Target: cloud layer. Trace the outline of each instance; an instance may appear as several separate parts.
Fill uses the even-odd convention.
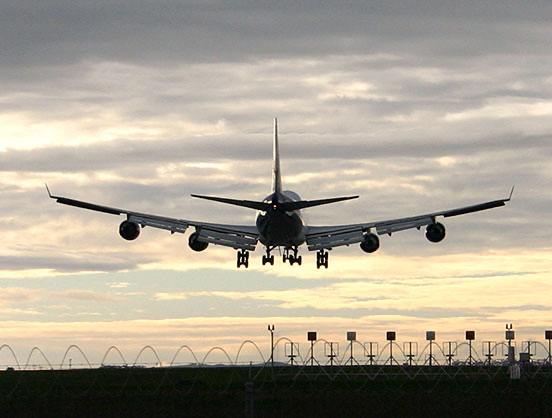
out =
[[[543,296],[551,269],[550,244],[552,95],[549,2],[490,1],[481,4],[435,1],[342,2],[334,6],[308,1],[284,6],[250,1],[134,2],[121,0],[97,3],[56,1],[46,3],[34,1],[2,3],[0,64],[0,275],[5,296],[0,301],[0,316],[26,330],[24,336],[38,345],[51,325],[65,342],[85,320],[81,341],[109,344],[99,334],[106,326],[138,346],[140,340],[169,341],[173,327],[158,335],[156,328],[164,321],[182,321],[182,335],[197,340],[222,338],[229,344],[263,334],[266,320],[277,318],[292,336],[302,336],[306,327],[327,322],[326,333],[340,332],[353,324],[368,334],[391,326],[423,332],[429,326],[452,337],[460,320],[501,336],[502,322],[514,322],[539,337],[552,308]],[[306,264],[299,269],[278,265],[271,270],[260,267],[261,248],[254,255],[250,272],[234,272],[234,251],[216,247],[198,255],[188,249],[185,237],[146,228],[136,243],[122,241],[116,231],[121,218],[56,205],[45,193],[44,182],[57,194],[145,212],[181,218],[245,224],[253,222],[254,212],[190,199],[191,192],[261,200],[270,190],[271,118],[279,117],[284,186],[309,199],[358,193],[360,200],[305,211],[311,225],[372,221],[419,214],[505,197],[515,183],[515,197],[506,208],[448,220],[446,241],[431,246],[417,230],[382,238],[382,250],[368,257],[356,247],[333,250],[328,272],[315,269],[314,256],[303,251]],[[212,322],[238,324],[220,338]],[[139,335],[124,334],[133,321],[144,321]],[[15,331],[5,337],[22,342]]]

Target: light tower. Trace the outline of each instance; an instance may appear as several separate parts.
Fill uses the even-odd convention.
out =
[[[273,369],[274,365],[274,330],[275,328],[273,324],[271,326],[269,323],[268,328],[269,333],[270,331],[271,337],[271,357],[270,355],[271,366]]]

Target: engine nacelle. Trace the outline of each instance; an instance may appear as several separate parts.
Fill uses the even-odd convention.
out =
[[[360,246],[363,251],[367,253],[372,253],[378,250],[380,246],[380,244],[379,239],[377,235],[373,233],[368,233],[365,237],[363,241],[361,242]]]
[[[446,233],[444,225],[440,223],[435,223],[427,226],[426,231],[426,237],[430,242],[437,243],[441,241],[445,238]]]
[[[122,238],[129,241],[134,240],[140,235],[140,225],[134,222],[133,222],[126,220],[121,223],[119,228],[119,232]]]
[[[208,247],[209,243],[205,242],[202,242],[198,240],[199,236],[199,232],[195,232],[190,235],[189,240],[189,245],[191,249],[197,252],[199,252],[203,251]]]

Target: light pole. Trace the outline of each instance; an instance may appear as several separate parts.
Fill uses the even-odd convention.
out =
[[[548,359],[548,364],[551,365],[552,363],[552,330],[546,330],[545,333],[545,337],[548,341],[548,356],[547,361]]]
[[[274,335],[273,337],[275,327],[274,327],[273,323],[272,325],[268,325],[268,331],[270,332],[271,336],[271,358],[270,356],[271,362],[271,366],[273,369],[274,363],[274,357],[273,359],[274,351]]]

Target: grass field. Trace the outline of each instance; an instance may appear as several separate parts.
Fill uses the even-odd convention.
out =
[[[523,372],[521,380],[510,380],[507,367],[486,366],[440,367],[425,367],[376,366],[370,367],[220,367],[182,368],[112,368],[36,371],[0,371],[0,416],[13,417],[280,417],[357,417],[382,416],[496,416],[537,417],[552,416],[552,367],[530,367]]]

